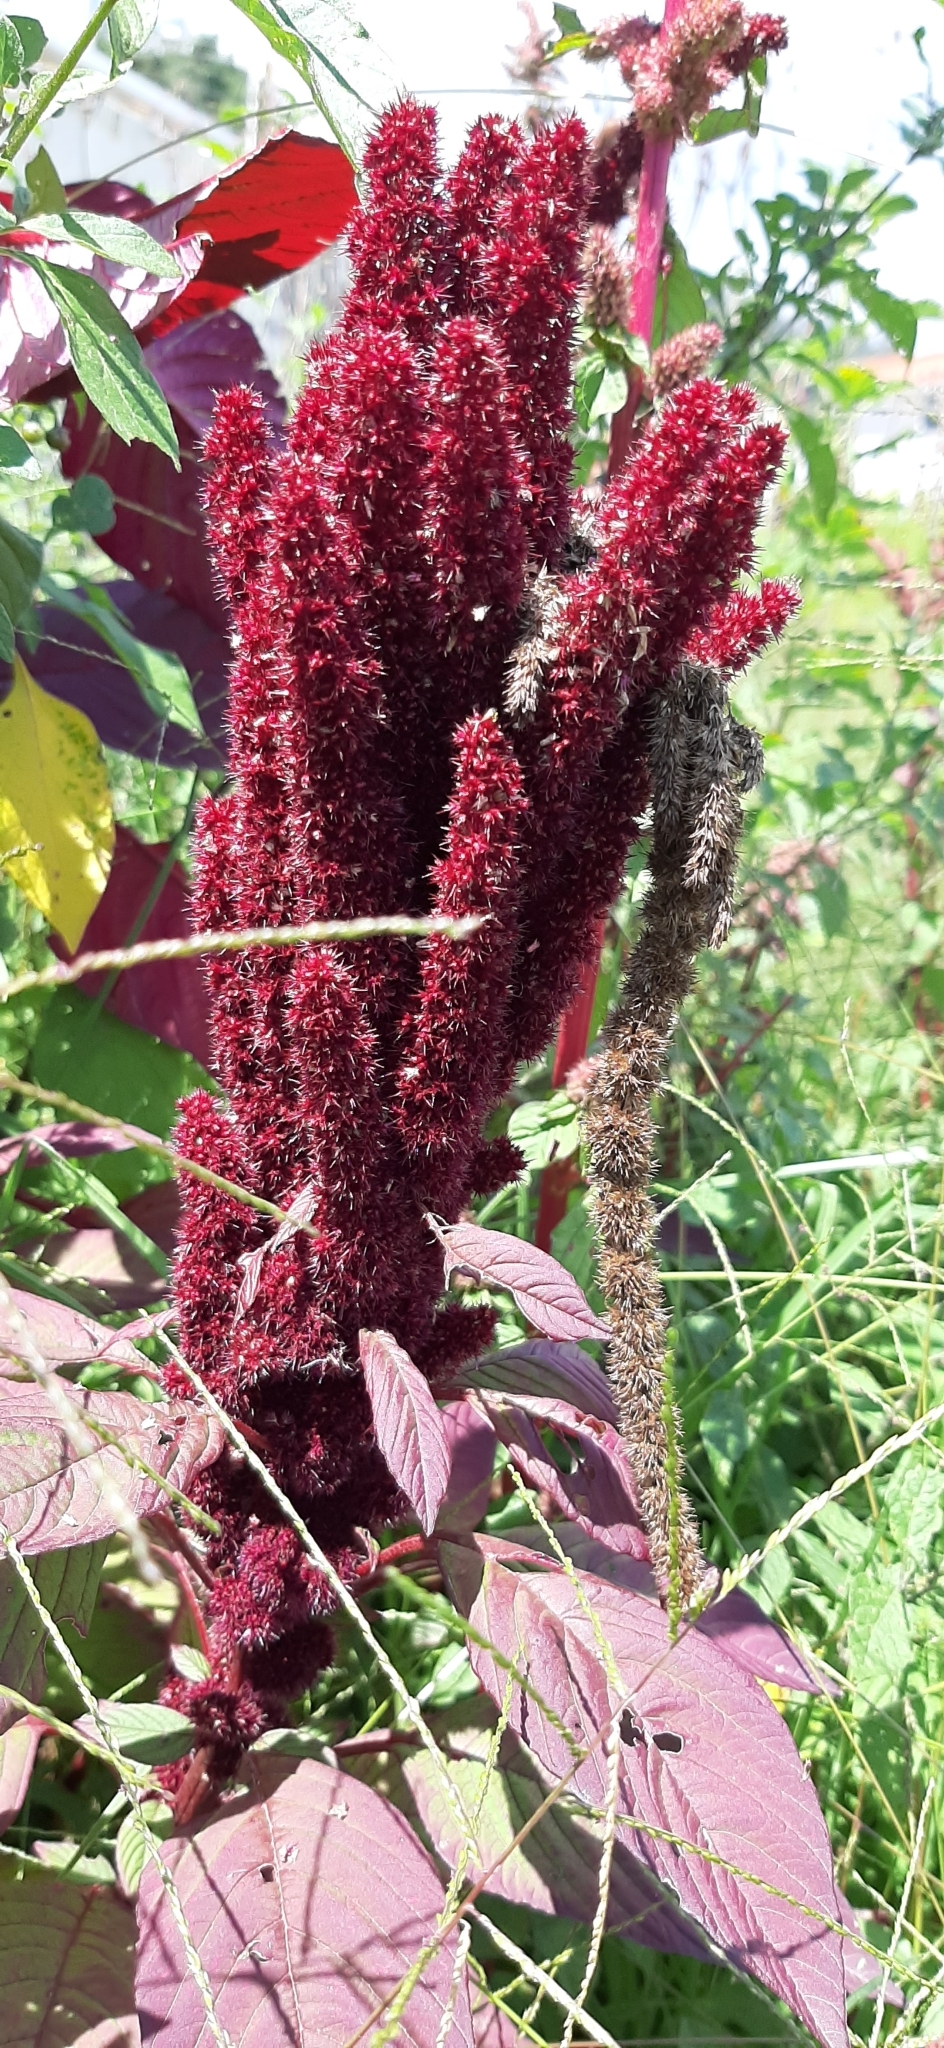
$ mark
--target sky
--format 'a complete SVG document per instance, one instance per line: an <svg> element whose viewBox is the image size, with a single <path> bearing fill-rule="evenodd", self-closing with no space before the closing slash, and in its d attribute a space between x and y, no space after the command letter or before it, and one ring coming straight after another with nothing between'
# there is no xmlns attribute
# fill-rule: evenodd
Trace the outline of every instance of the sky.
<svg viewBox="0 0 944 2048"><path fill-rule="evenodd" d="M915 29L925 28L925 50L940 97L944 101L944 0L778 0L789 26L790 49L772 62L762 133L753 144L735 136L705 149L676 151L670 193L674 219L697 267L714 270L733 252L735 228L748 226L752 199L783 189L801 190L802 163L813 160L834 170L865 161L888 177L902 169L905 152L895 129L902 99L922 93L925 77L912 40ZM381 58L380 77L438 102L446 155L455 155L468 122L488 107L512 112L516 104L504 66L509 45L520 40L524 25L514 0L477 0L474 10L449 0L361 0L357 11ZM902 187L918 201L918 214L902 217L884 230L879 249L881 283L899 295L944 301L944 172L936 164L915 166L903 176ZM268 71L267 92L298 94L298 80L270 51L259 31L227 0L199 0L199 31L216 35L220 48L242 66L256 84ZM562 69L565 91L592 128L620 107L589 93L601 76L572 57ZM32 0L52 39L61 46L72 40L88 11L84 0ZM195 15L176 0L161 0L158 33L192 30ZM944 348L944 322L924 322L919 350ZM587 27L614 16L614 5L576 4ZM303 0L308 9L330 37L331 0ZM551 23L553 0L535 0L539 21ZM658 19L658 0L648 10Z"/></svg>

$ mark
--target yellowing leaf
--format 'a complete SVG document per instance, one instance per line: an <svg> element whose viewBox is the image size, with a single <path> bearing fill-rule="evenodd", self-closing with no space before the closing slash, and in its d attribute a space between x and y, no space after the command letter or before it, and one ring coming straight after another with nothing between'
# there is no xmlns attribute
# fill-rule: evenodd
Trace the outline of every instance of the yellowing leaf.
<svg viewBox="0 0 944 2048"><path fill-rule="evenodd" d="M102 750L92 724L82 713L43 691L18 657L14 657L12 690L0 705L0 864L74 952L105 887L114 845L114 821Z"/></svg>

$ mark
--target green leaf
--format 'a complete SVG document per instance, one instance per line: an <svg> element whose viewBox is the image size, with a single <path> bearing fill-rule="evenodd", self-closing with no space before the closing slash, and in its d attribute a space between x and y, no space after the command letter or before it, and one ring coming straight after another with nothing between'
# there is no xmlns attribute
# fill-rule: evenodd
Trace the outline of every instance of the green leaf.
<svg viewBox="0 0 944 2048"><path fill-rule="evenodd" d="M139 1813L132 1811L124 1820L119 1830L115 1846L115 1866L120 1888L130 1900L136 1897L144 1867L149 1855ZM151 1831L159 1839L166 1839L173 1830L174 1820L172 1809L162 1800L152 1799L143 1802L141 1812Z"/></svg>
<svg viewBox="0 0 944 2048"><path fill-rule="evenodd" d="M47 36L40 22L35 18L13 14L5 18L6 22L11 25L18 36L22 48L25 66L27 70L31 69L39 60L47 44Z"/></svg>
<svg viewBox="0 0 944 2048"><path fill-rule="evenodd" d="M44 1694L46 1641L43 1628L12 1563L6 1560L0 1563L0 1682L38 1702ZM108 1539L55 1552L30 1560L29 1570L45 1606L61 1624L68 1617L83 1636L87 1634L93 1617L99 1582L108 1546ZM18 1710L0 1698L0 1726L12 1719Z"/></svg>
<svg viewBox="0 0 944 2048"><path fill-rule="evenodd" d="M884 1504L890 1534L898 1551L912 1569L924 1573L928 1568L932 1549L944 1519L944 1472L925 1466L919 1449L899 1462L888 1485Z"/></svg>
<svg viewBox="0 0 944 2048"><path fill-rule="evenodd" d="M18 623L29 604L41 569L43 552L42 546L34 537L23 532L0 516L0 603L15 627Z"/></svg>
<svg viewBox="0 0 944 2048"><path fill-rule="evenodd" d="M700 1424L700 1433L712 1464L722 1484L728 1487L740 1462L747 1450L750 1438L748 1420L741 1394L734 1388L721 1388L711 1395Z"/></svg>
<svg viewBox="0 0 944 2048"><path fill-rule="evenodd" d="M126 444L137 438L155 445L180 468L178 445L167 404L144 360L139 343L101 285L89 276L66 269L21 251L18 256L36 271L58 311L69 342L72 362L83 387L106 421Z"/></svg>
<svg viewBox="0 0 944 2048"><path fill-rule="evenodd" d="M15 651L15 641L13 625L6 610L0 604L0 659L7 663L12 663Z"/></svg>
<svg viewBox="0 0 944 2048"><path fill-rule="evenodd" d="M522 1152L529 1171L543 1170L552 1157L559 1159L573 1155L579 1143L579 1112L563 1091L557 1091L548 1099L519 1105L509 1118L508 1135Z"/></svg>
<svg viewBox="0 0 944 2048"><path fill-rule="evenodd" d="M944 1017L944 967L926 965L921 972L920 981L922 992L928 999L939 1016Z"/></svg>
<svg viewBox="0 0 944 2048"><path fill-rule="evenodd" d="M852 1578L848 1591L848 1655L850 1672L863 1696L860 1711L889 1708L899 1697L904 1674L911 1660L912 1650L907 1613L893 1570L872 1558L865 1569Z"/></svg>
<svg viewBox="0 0 944 2048"><path fill-rule="evenodd" d="M743 106L716 106L692 126L692 142L718 141L725 135L738 135L743 131L749 135L756 135L760 126L760 106L763 97L758 87L766 85L766 71L763 78L755 76L750 69L747 73L747 89L743 98Z"/></svg>
<svg viewBox="0 0 944 2048"><path fill-rule="evenodd" d="M347 75L355 68L359 74L365 69L365 51L357 46L371 42L362 26L350 15L342 0L232 0L238 11L255 25L273 50L288 62L308 86L311 95L342 148L354 160L357 137L351 131L351 123L359 108L372 120L378 103L391 97L392 80L379 72L370 82L374 106ZM331 42L343 45L343 71L328 49Z"/></svg>
<svg viewBox="0 0 944 2048"><path fill-rule="evenodd" d="M31 211L56 214L66 205L66 196L58 174L45 148L41 146L25 168L24 178L32 200Z"/></svg>
<svg viewBox="0 0 944 2048"><path fill-rule="evenodd" d="M103 588L93 583L84 583L82 594L72 585L50 579L43 587L58 606L83 620L105 643L128 670L149 707L162 721L173 723L199 737L204 737L204 731L194 699L188 671L178 657L139 640L130 630L123 616Z"/></svg>
<svg viewBox="0 0 944 2048"><path fill-rule="evenodd" d="M115 523L114 499L111 489L105 480L94 474L90 473L78 478L70 490L58 494L52 501L50 515L53 528L60 531L84 532L94 536L109 531Z"/></svg>
<svg viewBox="0 0 944 2048"><path fill-rule="evenodd" d="M914 304L900 299L880 287L861 270L857 270L849 285L852 295L870 318L890 340L894 348L911 360L916 342L918 313Z"/></svg>
<svg viewBox="0 0 944 2048"><path fill-rule="evenodd" d="M21 467L33 458L33 452L29 445L19 433L6 422L0 421L0 469L9 469Z"/></svg>
<svg viewBox="0 0 944 2048"><path fill-rule="evenodd" d="M850 904L848 884L840 873L829 867L821 867L818 872L814 890L823 935L827 940L835 937L848 927Z"/></svg>
<svg viewBox="0 0 944 2048"><path fill-rule="evenodd" d="M14 87L19 84L27 63L23 42L12 19L8 17L0 17L0 85L4 88Z"/></svg>
<svg viewBox="0 0 944 2048"><path fill-rule="evenodd" d="M112 74L113 78L131 62L153 31L158 15L158 0L118 0L108 18L108 29L112 58Z"/></svg>
<svg viewBox="0 0 944 2048"><path fill-rule="evenodd" d="M157 1704L103 1700L99 1702L99 1711L113 1742L123 1755L135 1761L147 1764L159 1764L172 1762L185 1755L192 1745L194 1727L185 1717L174 1710Z"/></svg>
<svg viewBox="0 0 944 2048"><path fill-rule="evenodd" d="M578 423L583 431L587 431L594 421L619 411L626 401L627 393L626 371L615 363L610 363L602 354L594 353L578 365L575 382L575 406Z"/></svg>
<svg viewBox="0 0 944 2048"><path fill-rule="evenodd" d="M835 499L838 482L838 473L835 457L817 422L807 414L790 408L788 414L791 429L807 464L810 491L816 516L821 524L825 524Z"/></svg>
<svg viewBox="0 0 944 2048"><path fill-rule="evenodd" d="M569 54L574 51L587 49L595 40L593 36L585 32L564 37L548 49L546 55L549 62Z"/></svg>
<svg viewBox="0 0 944 2048"><path fill-rule="evenodd" d="M201 1086L214 1087L197 1061L122 1020L74 988L57 990L45 1008L32 1053L29 1074L39 1085L62 1090L77 1100L136 1124L160 1137L167 1137L174 1122L178 1098Z"/></svg>
<svg viewBox="0 0 944 2048"><path fill-rule="evenodd" d="M664 237L664 247L671 255L671 266L667 277L660 275L657 286L653 323L653 346L657 345L689 327L707 321L707 310L701 288L689 265L684 245L671 227L667 226Z"/></svg>
<svg viewBox="0 0 944 2048"><path fill-rule="evenodd" d="M553 9L554 20L562 37L583 36L586 32L574 8L558 0Z"/></svg>
<svg viewBox="0 0 944 2048"><path fill-rule="evenodd" d="M30 227L50 241L73 241L126 268L139 269L153 277L178 278L181 273L175 256L137 223L117 216L106 216L87 210L65 208L30 215Z"/></svg>

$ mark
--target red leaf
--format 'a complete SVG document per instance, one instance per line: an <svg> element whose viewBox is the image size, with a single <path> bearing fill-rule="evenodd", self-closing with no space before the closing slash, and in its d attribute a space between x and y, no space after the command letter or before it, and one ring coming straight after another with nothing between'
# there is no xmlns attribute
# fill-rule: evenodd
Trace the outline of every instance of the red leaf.
<svg viewBox="0 0 944 2048"><path fill-rule="evenodd" d="M277 1758L248 1758L253 1789L229 1800L213 1817L166 1844L165 1857L175 1879L190 1933L207 1973L219 2020L236 2048L340 2048L368 2026L374 2009L394 1992L434 1930L445 1899L442 1883L403 1817L365 1783L308 1759L294 1769ZM206 2039L205 2012L156 1871L147 1864L138 1896L137 2002L145 2048L177 2048ZM460 1974L451 2021L446 2021L455 1964L456 1934L450 1936L429 1962L407 2004L402 2035L415 2048L462 2048L472 2040L468 1983Z"/></svg>
<svg viewBox="0 0 944 2048"><path fill-rule="evenodd" d="M501 1394L546 1397L569 1402L583 1414L594 1415L617 1427L619 1419L610 1384L598 1365L577 1344L534 1339L485 1355L463 1373L464 1382L471 1388L493 1390Z"/></svg>
<svg viewBox="0 0 944 2048"><path fill-rule="evenodd" d="M671 1644L665 1615L649 1601L586 1573L578 1574L585 1604L563 1572L515 1573L469 1541L467 1546L440 1546L455 1596L475 1629L507 1662L470 1643L472 1665L496 1703L504 1698L509 1662L529 1688L514 1693L509 1721L555 1779L569 1773L582 1748L595 1745L570 1780L576 1795L598 1807L604 1796L605 1767L598 1733L610 1713L620 1713L621 1753L620 1811L637 1826L619 1834L728 1957L782 1999L825 2048L846 2048L841 1939L821 1922L839 1918L829 1841L812 1786L781 1717L761 1689L694 1628ZM602 1629L619 1670L619 1689L611 1691L597 1642Z"/></svg>
<svg viewBox="0 0 944 2048"><path fill-rule="evenodd" d="M522 1397L512 1402L481 1393L479 1397L515 1464L530 1483L547 1491L564 1514L603 1545L636 1559L648 1559L649 1551L641 1520L635 1483L626 1446L614 1427L594 1416L581 1415L566 1402ZM571 1471L562 1470L544 1443L537 1424L549 1425L575 1462Z"/></svg>
<svg viewBox="0 0 944 2048"><path fill-rule="evenodd" d="M455 1532L472 1531L483 1517L488 1507L497 1440L495 1432L489 1423L470 1402L460 1400L449 1403L440 1411L449 1459L449 1480L438 1512L437 1527Z"/></svg>
<svg viewBox="0 0 944 2048"><path fill-rule="evenodd" d="M0 1832L5 1831L17 1817L25 1800L39 1743L48 1725L38 1716L26 1715L12 1723L0 1737Z"/></svg>
<svg viewBox="0 0 944 2048"><path fill-rule="evenodd" d="M80 1387L62 1389L74 1411L74 1429L80 1432L78 1449L45 1387L0 1378L0 1525L29 1556L93 1543L114 1533L119 1524L116 1495L137 1518L162 1509L168 1499L161 1485L127 1460L138 1458L184 1493L191 1478L218 1456L224 1440L219 1425L194 1406L144 1402L131 1394L96 1392ZM106 1445L84 1422L100 1423L122 1447Z"/></svg>
<svg viewBox="0 0 944 2048"><path fill-rule="evenodd" d="M443 1227L446 1279L456 1270L465 1270L490 1287L510 1293L527 1319L546 1336L556 1339L609 1338L609 1326L594 1314L573 1277L555 1259L528 1242L508 1234L465 1223Z"/></svg>
<svg viewBox="0 0 944 2048"><path fill-rule="evenodd" d="M426 1534L432 1531L449 1479L449 1454L443 1420L426 1380L405 1351L385 1331L360 1331L359 1340L360 1357L372 1410L377 1442L391 1472L412 1505Z"/></svg>
<svg viewBox="0 0 944 2048"><path fill-rule="evenodd" d="M259 289L309 262L341 234L357 200L352 166L338 145L290 131L274 139L221 175L172 203L177 234L209 236L200 273L175 304L152 323L150 337L226 306L242 289ZM170 225L168 203L138 217L153 234L159 225Z"/></svg>
<svg viewBox="0 0 944 2048"><path fill-rule="evenodd" d="M150 963L120 973L104 1005L109 1011L174 1047L189 1052L206 1067L211 1063L207 994L198 960L186 958ZM164 845L145 846L119 824L108 883L82 938L82 952L126 946L161 872L169 849ZM159 896L136 937L143 941L191 936L188 884L181 865L176 862L162 884ZM106 977L88 973L78 984L87 995L96 996Z"/></svg>

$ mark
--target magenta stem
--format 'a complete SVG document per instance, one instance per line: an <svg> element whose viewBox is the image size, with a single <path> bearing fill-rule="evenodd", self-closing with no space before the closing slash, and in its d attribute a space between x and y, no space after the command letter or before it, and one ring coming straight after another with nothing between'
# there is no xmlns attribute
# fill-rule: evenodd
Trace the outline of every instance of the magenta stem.
<svg viewBox="0 0 944 2048"><path fill-rule="evenodd" d="M675 137L650 136L645 140L639 190L637 226L631 282L630 307L630 330L651 346L653 338L653 323L667 209L667 180ZM630 376L627 402L611 423L609 473L611 480L624 465L630 450L634 420L642 389L642 372ZM682 13L689 0L666 0L661 34Z"/></svg>

